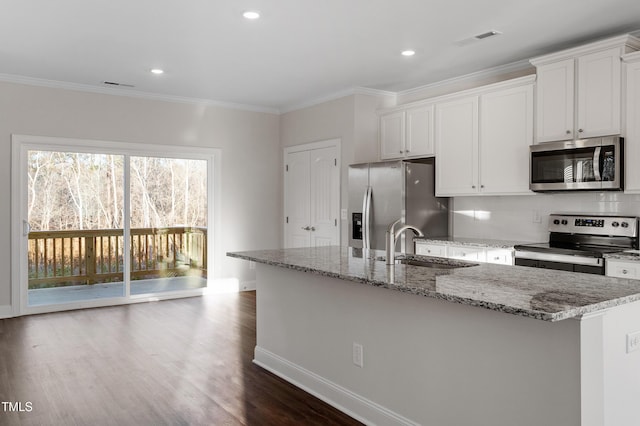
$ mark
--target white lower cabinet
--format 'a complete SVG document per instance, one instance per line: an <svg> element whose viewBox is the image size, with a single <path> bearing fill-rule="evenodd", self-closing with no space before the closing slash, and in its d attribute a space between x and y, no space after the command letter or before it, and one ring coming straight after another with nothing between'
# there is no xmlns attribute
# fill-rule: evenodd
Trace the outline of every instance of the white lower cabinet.
<svg viewBox="0 0 640 426"><path fill-rule="evenodd" d="M469 261L482 262L486 262L486 254L484 248L480 248L465 246L452 246L447 247L447 257L449 258Z"/></svg>
<svg viewBox="0 0 640 426"><path fill-rule="evenodd" d="M474 262L482 262L507 265L514 265L514 255L512 249L474 247L468 245L444 244L428 242L423 242L417 241L415 251L417 255L432 256L449 258Z"/></svg>
<svg viewBox="0 0 640 426"><path fill-rule="evenodd" d="M447 257L446 250L446 245L442 244L420 243L416 243L416 254L420 255L442 257Z"/></svg>
<svg viewBox="0 0 640 426"><path fill-rule="evenodd" d="M632 262L617 260L606 260L605 272L607 276L621 278L636 279L640 279L640 262Z"/></svg>
<svg viewBox="0 0 640 426"><path fill-rule="evenodd" d="M486 249L486 261L489 263L501 264L506 265L514 265L514 251L510 249Z"/></svg>

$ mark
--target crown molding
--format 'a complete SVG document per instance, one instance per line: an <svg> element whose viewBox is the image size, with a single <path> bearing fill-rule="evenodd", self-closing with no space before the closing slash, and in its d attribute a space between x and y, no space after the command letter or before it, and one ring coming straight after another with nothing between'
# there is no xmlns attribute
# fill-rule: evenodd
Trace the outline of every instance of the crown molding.
<svg viewBox="0 0 640 426"><path fill-rule="evenodd" d="M459 83L463 83L469 81L475 81L484 78L496 77L505 74L524 70L531 67L528 59L485 69L479 71L421 86L398 92L397 97L409 96L419 92L448 86L452 86Z"/></svg>
<svg viewBox="0 0 640 426"><path fill-rule="evenodd" d="M273 114L280 114L279 108L272 108L253 105L235 103L196 98L165 95L128 89L105 87L51 80L8 74L0 74L0 82L12 83L26 85L93 93L127 97L150 100L179 103L211 106L245 111L266 113Z"/></svg>
<svg viewBox="0 0 640 426"><path fill-rule="evenodd" d="M623 35L594 42L580 45L579 46L562 50L549 54L540 56L530 59L531 64L537 66L560 60L572 58L597 51L613 48L620 48L626 46L634 50L640 50L640 39L630 34Z"/></svg>
<svg viewBox="0 0 640 426"><path fill-rule="evenodd" d="M286 113L314 106L327 102L354 95L365 95L386 97L387 96L395 98L396 96L396 92L387 91L363 87L355 87L340 91L299 103L286 106L281 109L281 113Z"/></svg>

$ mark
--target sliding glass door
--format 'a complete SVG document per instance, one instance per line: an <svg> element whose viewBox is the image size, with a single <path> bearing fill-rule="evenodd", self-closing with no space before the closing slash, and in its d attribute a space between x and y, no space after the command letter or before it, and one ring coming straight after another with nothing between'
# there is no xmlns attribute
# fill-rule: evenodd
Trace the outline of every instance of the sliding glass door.
<svg viewBox="0 0 640 426"><path fill-rule="evenodd" d="M218 153L213 150L188 151L146 146L111 143L106 147L88 146L91 142L29 137L14 139L14 161L18 169L13 187L19 189L14 214L23 221L14 233L22 252L16 267L19 272L21 307L26 313L124 303L145 298L172 297L200 294L207 286L214 246L210 240L209 224L212 220L212 183L214 162Z"/></svg>
<svg viewBox="0 0 640 426"><path fill-rule="evenodd" d="M149 294L206 287L207 273L207 162L201 160L149 157L130 157L131 237L131 294Z"/></svg>

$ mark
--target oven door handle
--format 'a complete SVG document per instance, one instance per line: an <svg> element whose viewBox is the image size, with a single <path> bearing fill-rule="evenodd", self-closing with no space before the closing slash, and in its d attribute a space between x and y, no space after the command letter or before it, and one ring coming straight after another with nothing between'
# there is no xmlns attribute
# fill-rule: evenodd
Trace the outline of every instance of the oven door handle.
<svg viewBox="0 0 640 426"><path fill-rule="evenodd" d="M600 170L600 166L601 146L597 146L594 151L593 162L594 173L595 179L596 182L600 182L602 180L601 177Z"/></svg>

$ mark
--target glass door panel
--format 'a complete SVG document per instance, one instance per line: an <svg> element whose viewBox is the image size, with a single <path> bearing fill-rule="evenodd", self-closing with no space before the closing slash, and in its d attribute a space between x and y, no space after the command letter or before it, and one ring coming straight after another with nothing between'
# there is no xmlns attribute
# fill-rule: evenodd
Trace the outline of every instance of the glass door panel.
<svg viewBox="0 0 640 426"><path fill-rule="evenodd" d="M131 157L130 162L131 231L131 295L150 294L173 291L183 291L207 286L207 160L201 160L149 157Z"/></svg>
<svg viewBox="0 0 640 426"><path fill-rule="evenodd" d="M27 152L28 182L28 302L28 306L36 306L76 302L104 298L124 297L125 293L123 274L123 209L124 155L115 155L31 150Z"/></svg>

